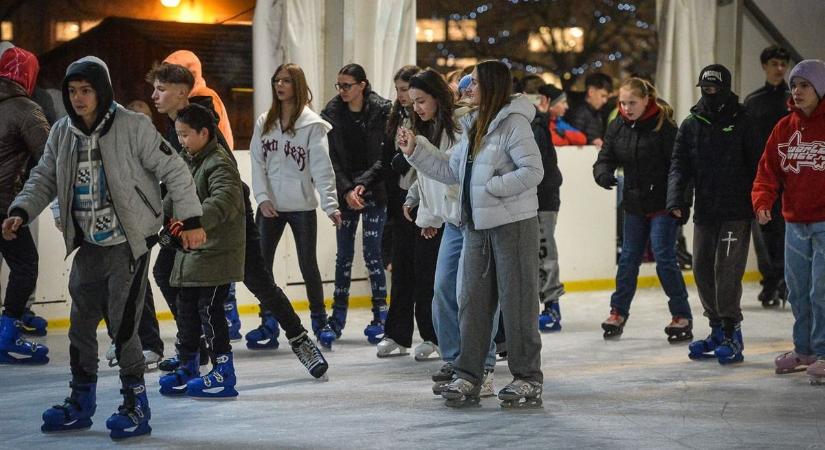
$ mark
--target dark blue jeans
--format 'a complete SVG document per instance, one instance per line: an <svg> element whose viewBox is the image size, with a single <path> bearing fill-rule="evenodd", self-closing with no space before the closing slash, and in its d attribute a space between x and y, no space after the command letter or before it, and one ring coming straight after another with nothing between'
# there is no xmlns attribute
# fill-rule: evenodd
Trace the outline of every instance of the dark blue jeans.
<svg viewBox="0 0 825 450"><path fill-rule="evenodd" d="M676 241L678 225L675 219L667 215L662 215L651 218L625 212L624 216L622 252L620 258L616 278L616 289L611 298L611 306L625 317L629 317L629 309L637 287L637 280L646 244L650 241L656 262L657 275L668 298L668 306L672 316L692 319L688 296L683 277L676 260Z"/></svg>
<svg viewBox="0 0 825 450"><path fill-rule="evenodd" d="M382 238L384 226L386 219L386 206L377 204L372 200L366 202L365 208L357 211L346 209L342 210L342 226L336 231L337 247L335 279L334 302L339 305L348 305L354 255L354 248L359 218L363 215L363 228L362 232L363 246L363 254L369 275L372 294L373 307L385 305L387 292L382 253Z"/></svg>

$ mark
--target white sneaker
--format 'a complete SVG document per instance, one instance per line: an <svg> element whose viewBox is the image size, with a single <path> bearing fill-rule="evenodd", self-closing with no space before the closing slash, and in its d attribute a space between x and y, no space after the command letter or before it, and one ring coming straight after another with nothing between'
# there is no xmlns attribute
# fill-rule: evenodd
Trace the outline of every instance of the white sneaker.
<svg viewBox="0 0 825 450"><path fill-rule="evenodd" d="M162 359L162 356L150 350L144 350L143 352L145 368L146 371L153 371L157 369L159 364Z"/></svg>
<svg viewBox="0 0 825 450"><path fill-rule="evenodd" d="M108 363L109 367L115 367L119 364L118 363L116 355L116 347L114 343L112 343L108 349L105 355L105 357L108 361Z"/></svg>
<svg viewBox="0 0 825 450"><path fill-rule="evenodd" d="M402 356L408 354L408 348L398 345L393 339L385 337L377 345L377 357L381 358L393 356Z"/></svg>
<svg viewBox="0 0 825 450"><path fill-rule="evenodd" d="M485 369L485 375L483 379L479 396L482 397L492 397L496 395L495 391L494 378L494 372L490 369Z"/></svg>
<svg viewBox="0 0 825 450"><path fill-rule="evenodd" d="M437 355L437 359L441 357L440 351L437 345L430 341L424 341L415 348L415 361L425 361L431 359L430 357L435 353Z"/></svg>

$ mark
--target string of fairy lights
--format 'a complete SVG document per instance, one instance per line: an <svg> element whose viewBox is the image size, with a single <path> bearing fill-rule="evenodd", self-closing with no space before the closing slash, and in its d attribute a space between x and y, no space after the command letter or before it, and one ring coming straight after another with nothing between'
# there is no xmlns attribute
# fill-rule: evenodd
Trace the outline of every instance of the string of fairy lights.
<svg viewBox="0 0 825 450"><path fill-rule="evenodd" d="M594 25L598 27L606 25L614 21L616 17L621 15L629 24L643 30L652 30L653 25L637 17L638 6L636 2L629 0L601 0L597 9L593 11ZM564 79L585 74L590 69L598 70L609 64L617 63L627 56L617 49L609 52L594 54L592 59L576 67L570 68L568 73L563 74ZM493 2L484 2L465 12L454 12L447 15L447 19L458 24L465 20L476 20L502 6L495 6ZM496 31L493 35L481 36L477 34L470 39L473 43L492 45L503 45L508 43L514 34L505 28ZM500 59L512 68L533 74L540 74L554 69L540 64L528 63L504 57ZM516 7L521 5L534 7L542 3L549 4L556 3L560 0L507 0L511 7ZM450 47L448 42L438 42L437 47L438 53L445 58L450 59L459 58ZM580 27L575 17L571 17L565 26L574 27ZM436 17L432 19L444 19Z"/></svg>

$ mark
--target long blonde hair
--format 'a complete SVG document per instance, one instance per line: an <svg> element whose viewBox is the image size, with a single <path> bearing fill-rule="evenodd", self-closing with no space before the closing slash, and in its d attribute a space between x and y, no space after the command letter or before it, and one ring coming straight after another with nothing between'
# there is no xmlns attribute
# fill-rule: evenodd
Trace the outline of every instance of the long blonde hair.
<svg viewBox="0 0 825 450"><path fill-rule="evenodd" d="M268 133L275 125L276 121L280 121L282 107L281 102L277 96L275 79L280 71L286 70L292 80L294 96L295 107L286 124L280 123L282 132L294 135L295 131L294 127L305 106L309 105L312 100L312 93L308 86L305 75L302 69L299 65L291 63L286 63L279 66L274 72L272 79L272 105L267 114L263 129L264 134Z"/></svg>
<svg viewBox="0 0 825 450"><path fill-rule="evenodd" d="M666 120L675 126L675 122L673 119L673 110L671 106L662 100L658 98L658 94L656 88L648 81L637 77L633 77L626 80L621 84L620 89L625 89L630 91L635 95L641 98L647 97L656 103L662 111L659 117L654 131L659 131Z"/></svg>
<svg viewBox="0 0 825 450"><path fill-rule="evenodd" d="M478 106L478 114L468 136L473 139L473 156L477 155L480 150L482 141L491 123L503 107L509 103L512 90L512 77L509 67L501 61L493 60L487 60L478 64L475 69L478 80L475 95L480 95Z"/></svg>

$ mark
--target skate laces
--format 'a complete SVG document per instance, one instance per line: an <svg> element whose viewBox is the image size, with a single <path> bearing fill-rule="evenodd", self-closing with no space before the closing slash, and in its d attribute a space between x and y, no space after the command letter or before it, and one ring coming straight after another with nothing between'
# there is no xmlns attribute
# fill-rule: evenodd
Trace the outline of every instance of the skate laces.
<svg viewBox="0 0 825 450"><path fill-rule="evenodd" d="M302 364L309 367L313 367L320 364L321 357L320 352L315 346L308 345L312 343L306 338L302 340L299 346L295 348L298 357Z"/></svg>

